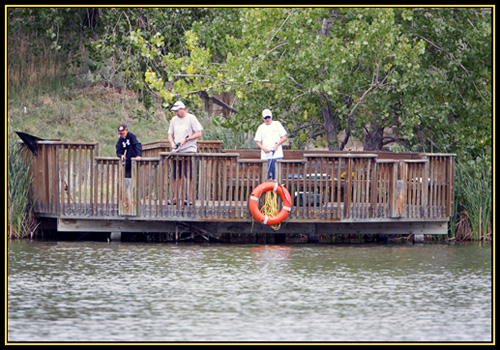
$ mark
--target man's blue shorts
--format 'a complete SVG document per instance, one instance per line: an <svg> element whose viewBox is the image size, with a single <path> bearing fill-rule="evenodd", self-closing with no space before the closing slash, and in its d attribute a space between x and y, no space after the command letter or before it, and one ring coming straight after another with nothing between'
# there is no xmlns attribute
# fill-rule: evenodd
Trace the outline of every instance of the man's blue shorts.
<svg viewBox="0 0 500 350"><path fill-rule="evenodd" d="M179 160L174 160L173 163L173 178L176 179L177 177L182 178L183 176L183 167L184 169L184 177L187 178L188 176L188 168L189 170L189 178L192 179L192 171L193 165L191 161L192 160L183 160L185 161ZM184 167L183 165L184 162Z"/></svg>

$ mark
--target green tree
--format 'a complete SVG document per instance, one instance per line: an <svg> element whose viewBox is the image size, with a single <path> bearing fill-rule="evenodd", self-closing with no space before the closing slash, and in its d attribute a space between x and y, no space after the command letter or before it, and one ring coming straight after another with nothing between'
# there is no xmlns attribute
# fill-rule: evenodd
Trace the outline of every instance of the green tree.
<svg viewBox="0 0 500 350"><path fill-rule="evenodd" d="M179 58L172 54L163 56L161 68L167 71L167 75L150 68L146 75L146 82L169 103L176 96L189 96L193 94L231 92L237 97L236 107L237 113L227 122L232 125L245 123L249 115L258 115L260 108L271 107L286 124L298 141L305 141L305 134L313 139L326 133L326 141L330 149L338 149L346 143L338 144L337 135L341 128L346 128L348 137L357 125L375 122L381 126L390 122L391 115L382 109L387 109L394 91L403 91L418 70L418 55L423 53L423 41L411 44L394 22L394 11L390 9L371 10L365 9L308 9L254 8L240 10L239 30L231 30L227 33L225 43L218 43L225 55L225 60L213 62L210 43L203 48L199 43L197 34L193 31L186 32L186 46L190 54ZM145 47L146 38L134 36L136 47ZM147 56L159 51L149 45ZM258 122L256 118L254 123L247 123L250 129ZM193 29L203 32L199 24Z"/></svg>
<svg viewBox="0 0 500 350"><path fill-rule="evenodd" d="M401 97L400 112L407 116L418 115L419 124L410 118L400 125L401 129L410 129L424 149L445 152L456 152L460 158L467 159L482 155L484 151L490 152L492 144L491 124L492 116L492 26L491 9L471 8L448 8L434 9L419 8L406 11L403 21L407 33L414 40L425 40L427 49L420 61L421 69L417 83L413 84L407 94Z"/></svg>
<svg viewBox="0 0 500 350"><path fill-rule="evenodd" d="M140 92L140 99L148 109L155 103L156 89L150 90L149 85L145 83L145 74L148 70L161 71L163 66L159 57L170 56L181 57L189 54L186 46L185 32L190 29L193 23L208 21L211 13L210 9L197 8L101 8L99 34L89 44L90 58L92 63L91 70L94 74L94 81L106 84L132 88Z"/></svg>

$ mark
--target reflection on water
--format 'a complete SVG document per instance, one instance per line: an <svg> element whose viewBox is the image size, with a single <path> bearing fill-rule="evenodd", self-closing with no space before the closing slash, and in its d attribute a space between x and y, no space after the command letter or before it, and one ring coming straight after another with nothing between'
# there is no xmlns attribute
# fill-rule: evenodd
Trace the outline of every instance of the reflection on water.
<svg viewBox="0 0 500 350"><path fill-rule="evenodd" d="M350 246L328 245L293 245L289 246L255 245L213 245L147 244L79 242L20 242L8 243L8 342L65 341L146 341L150 342L215 341L288 341L360 342L364 341L437 342L490 342L492 330L492 290L491 247L487 245L358 245Z"/></svg>

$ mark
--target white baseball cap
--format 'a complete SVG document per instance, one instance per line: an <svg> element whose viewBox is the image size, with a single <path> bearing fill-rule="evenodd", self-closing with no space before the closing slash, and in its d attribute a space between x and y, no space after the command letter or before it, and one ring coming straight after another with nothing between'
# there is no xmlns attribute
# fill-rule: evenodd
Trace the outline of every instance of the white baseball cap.
<svg viewBox="0 0 500 350"><path fill-rule="evenodd" d="M184 109L186 108L183 102L182 101L179 101L175 102L175 103L171 109L173 111L177 111L179 109Z"/></svg>
<svg viewBox="0 0 500 350"><path fill-rule="evenodd" d="M272 118L272 114L271 110L267 109L264 109L262 112L262 116L263 118L267 116L271 116Z"/></svg>

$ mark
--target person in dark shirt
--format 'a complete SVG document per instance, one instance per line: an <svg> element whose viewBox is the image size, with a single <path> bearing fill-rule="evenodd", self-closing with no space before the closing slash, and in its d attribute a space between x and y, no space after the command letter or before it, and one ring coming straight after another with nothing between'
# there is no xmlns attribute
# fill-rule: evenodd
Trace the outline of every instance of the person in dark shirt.
<svg viewBox="0 0 500 350"><path fill-rule="evenodd" d="M136 160L141 160L142 154L142 144L138 140L136 136L131 132L129 132L127 127L125 124L121 124L118 128L118 135L120 136L116 144L116 153L119 158L125 163L125 177L130 179L131 175L131 158L136 158Z"/></svg>

